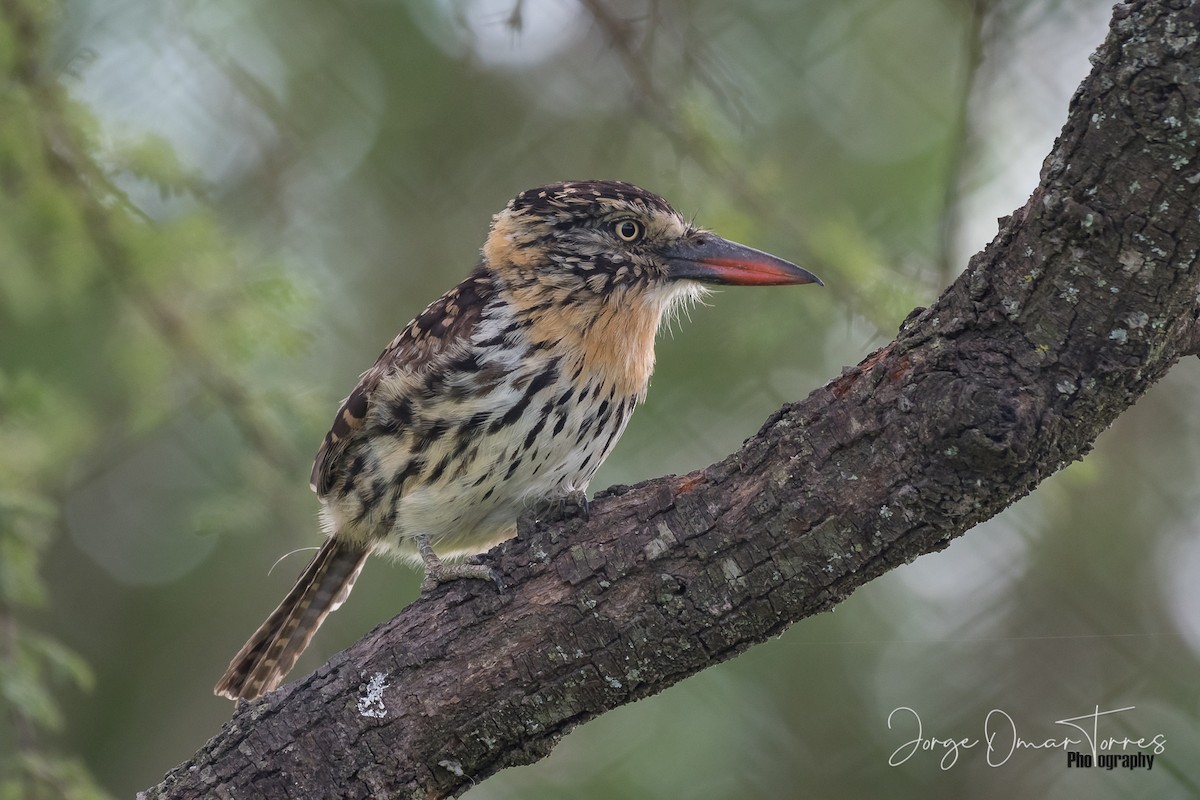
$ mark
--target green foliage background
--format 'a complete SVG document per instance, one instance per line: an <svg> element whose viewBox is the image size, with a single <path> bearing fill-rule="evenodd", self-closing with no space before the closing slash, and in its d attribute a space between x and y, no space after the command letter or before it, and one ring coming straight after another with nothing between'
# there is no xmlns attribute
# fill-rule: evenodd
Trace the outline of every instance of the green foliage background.
<svg viewBox="0 0 1200 800"><path fill-rule="evenodd" d="M209 690L233 652L286 590L305 556L279 557L319 541L307 465L338 401L398 328L473 266L490 216L520 189L561 178L618 177L655 189L708 228L812 267L829 288L724 291L662 338L653 392L595 486L699 468L736 447L768 414L884 344L913 305L927 304L995 230L994 219L1023 203L1110 12L1091 0L751 0L414 0L410 2L69 0L0 0L0 799L129 796L201 746L230 712ZM1196 396L1200 375L1191 359L1105 435L1093 455L948 549L875 581L831 613L652 699L605 716L569 736L549 760L481 783L467 797L1007 797L1015 795L1200 796L1197 675L1200 635ZM1063 751L1019 751L1006 765L989 768L979 747L944 771L932 752L889 767L890 755L914 734L894 708L918 709L929 736L981 738L988 710L1004 709L1029 741L1071 734L1053 722L1092 710L1137 707L1104 719L1102 734L1167 738L1152 772L1067 771ZM351 602L327 624L296 672L302 675L416 596L417 575L381 562L369 566Z"/></svg>

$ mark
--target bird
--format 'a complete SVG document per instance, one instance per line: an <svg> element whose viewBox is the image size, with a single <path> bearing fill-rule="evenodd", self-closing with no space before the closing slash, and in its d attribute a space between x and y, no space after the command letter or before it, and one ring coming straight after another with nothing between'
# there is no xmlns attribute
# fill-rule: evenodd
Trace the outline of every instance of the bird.
<svg viewBox="0 0 1200 800"><path fill-rule="evenodd" d="M538 502L581 498L646 394L654 366L656 333L675 312L702 297L710 284L755 285L823 284L816 275L790 262L694 226L661 197L629 183L607 180L557 182L521 192L493 217L480 262L464 280L427 307L395 337L344 400L316 456L311 475L327 537L283 601L237 653L213 693L234 700L253 700L279 686L326 617L345 601L370 554L389 555L425 568L424 589L455 579L491 579L491 569L478 563L454 563L515 535L518 515Z"/></svg>

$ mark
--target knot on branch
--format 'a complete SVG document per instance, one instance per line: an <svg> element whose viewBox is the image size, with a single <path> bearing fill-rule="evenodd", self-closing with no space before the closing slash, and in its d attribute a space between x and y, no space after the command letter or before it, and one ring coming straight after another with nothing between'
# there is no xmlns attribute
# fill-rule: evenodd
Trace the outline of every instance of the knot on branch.
<svg viewBox="0 0 1200 800"><path fill-rule="evenodd" d="M1009 384L991 385L987 383L959 379L954 382L945 396L942 417L941 435L932 438L943 443L943 452L958 461L968 463L973 471L982 472L1010 469L1025 464L1035 451L1033 446L1039 425L1036 400L1022 387Z"/></svg>

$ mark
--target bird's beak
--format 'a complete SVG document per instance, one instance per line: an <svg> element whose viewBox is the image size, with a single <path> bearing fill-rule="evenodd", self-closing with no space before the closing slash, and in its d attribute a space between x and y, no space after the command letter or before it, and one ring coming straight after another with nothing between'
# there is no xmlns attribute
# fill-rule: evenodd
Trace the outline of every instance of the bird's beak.
<svg viewBox="0 0 1200 800"><path fill-rule="evenodd" d="M706 233L694 240L682 240L667 247L662 253L668 264L668 275L675 279L686 279L709 283L736 285L781 285L823 283L816 275L794 264L753 248Z"/></svg>

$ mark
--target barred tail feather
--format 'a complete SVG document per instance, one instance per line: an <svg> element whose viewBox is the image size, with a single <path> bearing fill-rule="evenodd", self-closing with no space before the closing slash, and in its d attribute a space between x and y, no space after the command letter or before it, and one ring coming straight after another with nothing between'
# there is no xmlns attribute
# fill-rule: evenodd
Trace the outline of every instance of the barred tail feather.
<svg viewBox="0 0 1200 800"><path fill-rule="evenodd" d="M239 651L214 689L216 695L234 699L252 700L277 687L294 665L328 614L337 609L348 596L370 552L359 545L328 538L286 597Z"/></svg>

